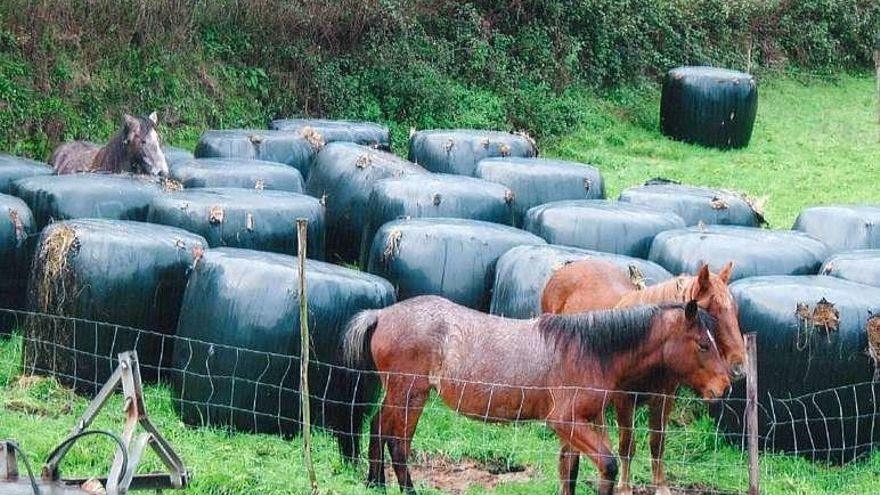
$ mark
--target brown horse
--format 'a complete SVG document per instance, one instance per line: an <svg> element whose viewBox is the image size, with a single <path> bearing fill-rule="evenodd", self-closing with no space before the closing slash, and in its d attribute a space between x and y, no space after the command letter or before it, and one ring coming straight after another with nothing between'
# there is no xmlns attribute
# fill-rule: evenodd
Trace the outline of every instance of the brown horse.
<svg viewBox="0 0 880 495"><path fill-rule="evenodd" d="M680 276L664 283L640 289L630 276L615 265L601 260L585 260L572 263L557 271L548 282L542 295L542 311L552 313L569 313L608 308L622 308L643 304L696 300L700 306L718 320L718 347L728 364L733 378L741 378L744 373L745 349L737 318L738 308L727 286L734 263L728 263L716 276L710 273L707 265L703 265L695 276ZM650 419L653 483L657 495L669 495L662 461L665 437L665 426L674 405L673 397L680 384L674 376L656 376L642 383L634 383L633 391L646 393L641 399L648 403ZM629 483L631 459L635 446L632 434L634 411L639 402L633 394L614 394L611 398L617 412L617 418L620 429L619 450L621 461L621 476L618 492L623 495L632 494Z"/></svg>
<svg viewBox="0 0 880 495"><path fill-rule="evenodd" d="M136 117L126 114L121 129L113 136L108 144L102 147L96 144L84 141L78 141L61 144L55 151L50 159L50 163L53 167L55 174L68 174L80 172L98 172L146 174L156 176L168 176L168 166L161 148L157 131L158 117L154 111L149 117Z"/></svg>
<svg viewBox="0 0 880 495"><path fill-rule="evenodd" d="M344 348L347 361L361 366L371 358L383 384L386 396L371 425L368 483L384 486L384 452L387 444L401 490L414 491L407 463L411 441L430 390L435 389L447 406L468 417L495 422L542 420L559 435L562 445L558 462L563 495L574 494L578 453L587 455L600 472L599 494L612 494L618 465L609 445L603 417L609 390L621 390L657 374L673 376L694 388L706 399L724 396L731 387L726 366L714 342L714 319L694 302L566 315L547 315L531 320L516 320L483 314L435 296L420 296L383 309L360 312L349 324Z"/></svg>

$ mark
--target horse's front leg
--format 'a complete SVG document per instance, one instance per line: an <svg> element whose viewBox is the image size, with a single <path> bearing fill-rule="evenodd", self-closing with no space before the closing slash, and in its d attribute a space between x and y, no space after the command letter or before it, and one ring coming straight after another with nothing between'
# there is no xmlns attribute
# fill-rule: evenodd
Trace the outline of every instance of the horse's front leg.
<svg viewBox="0 0 880 495"><path fill-rule="evenodd" d="M670 414L674 406L674 399L673 395L675 391L674 388L670 394L665 394L652 398L649 405L650 409L650 416L649 421L651 433L650 434L650 444L652 456L651 460L653 477L653 484L655 487L655 495L671 495L666 478L663 463L663 458L665 447L665 428Z"/></svg>
<svg viewBox="0 0 880 495"><path fill-rule="evenodd" d="M563 441L560 451L559 464L559 474L561 486L561 495L574 495L576 491L576 486L579 469L579 460L580 454Z"/></svg>
<svg viewBox="0 0 880 495"><path fill-rule="evenodd" d="M617 474L617 462L610 448L608 437L603 425L594 426L583 417L576 418L569 418L558 421L553 421L549 423L560 438L564 446L569 445L573 450L584 454L595 464L599 472L598 495L612 495ZM564 490L567 482L572 495L574 494L574 487L571 483L571 476L569 472L566 479L561 480ZM560 462L560 468L564 464Z"/></svg>
<svg viewBox="0 0 880 495"><path fill-rule="evenodd" d="M617 489L618 495L632 495L632 489L630 485L630 467L633 454L635 447L635 440L633 435L634 419L634 412L637 404L635 395L625 394L621 394L614 399L619 435L618 451L620 458L621 469L620 470L620 478Z"/></svg>

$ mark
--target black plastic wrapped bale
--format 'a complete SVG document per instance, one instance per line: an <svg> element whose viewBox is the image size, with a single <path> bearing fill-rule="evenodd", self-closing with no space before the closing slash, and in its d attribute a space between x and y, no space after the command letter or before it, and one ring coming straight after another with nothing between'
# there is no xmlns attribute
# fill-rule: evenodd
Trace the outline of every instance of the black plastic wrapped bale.
<svg viewBox="0 0 880 495"><path fill-rule="evenodd" d="M820 274L831 276L880 288L880 249L868 249L864 250L843 251L835 254L826 259L820 270Z"/></svg>
<svg viewBox="0 0 880 495"><path fill-rule="evenodd" d="M21 199L0 193L0 308L16 310L20 310L24 308L29 262L29 236L35 232L33 219L30 209ZM19 324L13 316L0 312L0 335L6 334L15 326Z"/></svg>
<svg viewBox="0 0 880 495"><path fill-rule="evenodd" d="M764 450L796 453L818 461L845 462L867 453L873 445L880 445L880 377L877 370L880 347L880 289L832 277L818 276L767 276L740 280L729 287L738 304L740 326L743 332L757 332L759 434ZM745 429L742 423L745 394L744 380L736 384L729 406L714 411L735 443L739 443Z"/></svg>
<svg viewBox="0 0 880 495"><path fill-rule="evenodd" d="M395 155L352 143L338 142L327 144L318 155L311 174L306 183L306 192L315 197L320 198L326 209L327 259L334 261L339 260L352 262L358 259L366 217L367 204L374 184L381 179L421 173L427 180L429 174L422 168Z"/></svg>
<svg viewBox="0 0 880 495"><path fill-rule="evenodd" d="M459 304L478 310L487 311L490 305L495 263L499 257L513 247L524 245L546 244L539 237L512 227L481 221L461 219L433 218L391 221L382 226L376 234L370 251L368 271L386 278L395 286L399 300L427 294L441 296Z"/></svg>
<svg viewBox="0 0 880 495"><path fill-rule="evenodd" d="M222 158L255 159L282 163L293 167L300 171L303 177L307 178L312 163L319 148L295 132L247 129L235 129L231 130L208 130L201 136L194 153L196 158Z"/></svg>
<svg viewBox="0 0 880 495"><path fill-rule="evenodd" d="M162 146L162 150L169 168L172 168L177 164L182 162L191 160L194 158L194 154L190 151L179 148L168 146Z"/></svg>
<svg viewBox="0 0 880 495"><path fill-rule="evenodd" d="M599 251L643 258L647 258L653 238L661 232L685 227L684 221L674 213L618 201L598 200L568 200L549 203L532 208L527 212L523 228L545 239L548 243L570 246Z"/></svg>
<svg viewBox="0 0 880 495"><path fill-rule="evenodd" d="M52 175L52 169L48 164L25 158L10 155L0 154L0 193L8 195L11 191L12 182L22 178L34 176L48 175Z"/></svg>
<svg viewBox="0 0 880 495"><path fill-rule="evenodd" d="M404 218L462 218L511 225L513 218L513 193L502 185L470 177L446 174L432 174L427 176L417 175L409 175L379 180L374 185L367 205L366 216L361 245L361 263L365 266L376 231L387 222Z"/></svg>
<svg viewBox="0 0 880 495"><path fill-rule="evenodd" d="M201 158L197 159L186 160L170 165L170 175L186 188L233 187L237 188L279 190L300 193L304 191L304 181L301 173L296 168L280 163L261 160L239 159L215 159Z"/></svg>
<svg viewBox="0 0 880 495"><path fill-rule="evenodd" d="M757 227L765 223L763 215L750 199L743 195L735 192L680 184L663 180L652 180L644 185L626 189L619 195L619 200L674 212L684 219L687 225L696 225L701 222L705 224L736 225L751 227Z"/></svg>
<svg viewBox="0 0 880 495"><path fill-rule="evenodd" d="M231 248L217 248L206 252L190 277L179 322L178 342L175 348L173 389L185 422L192 425L230 426L245 431L291 435L299 432L300 418L299 391L300 339L298 258L291 256ZM334 431L361 431L361 423L375 397L375 384L369 375L349 373L342 368L342 343L345 327L352 316L360 310L384 307L394 302L393 288L387 281L372 275L317 261L308 260L305 266L311 347L310 387L313 422ZM354 447L349 438L343 449L350 455Z"/></svg>
<svg viewBox="0 0 880 495"><path fill-rule="evenodd" d="M527 135L483 130L456 129L458 130L429 130L416 132L411 136L409 146L409 160L420 165L432 172L473 176L476 170L477 164L482 159L493 157L537 157L537 149L533 140Z"/></svg>
<svg viewBox="0 0 880 495"><path fill-rule="evenodd" d="M709 226L704 228L696 227L669 231L656 235L648 258L674 274L695 273L706 262L713 272L720 271L726 263L733 261L734 265L731 280L764 275L815 275L828 255L828 250L822 242L802 232L733 226Z"/></svg>
<svg viewBox="0 0 880 495"><path fill-rule="evenodd" d="M81 219L52 223L41 233L32 268L28 291L29 306L32 311L65 317L61 319L38 316L29 317L26 326L25 370L56 375L64 383L83 393L94 393L113 372L118 353L130 350L138 352L144 378L151 381L168 373L174 340L165 337L175 335L183 295L189 273L196 259L202 255L208 243L200 236L177 228L140 222L99 219Z"/></svg>
<svg viewBox="0 0 880 495"><path fill-rule="evenodd" d="M746 147L750 140L757 111L758 96L756 79L748 74L731 70L709 67L680 67L669 71L664 79L661 99L660 120L662 133L676 140L724 149Z"/></svg>
<svg viewBox="0 0 880 495"><path fill-rule="evenodd" d="M107 174L76 174L76 175L44 176L29 177L15 181L12 186L12 194L24 200L31 209L38 229L42 229L52 221L86 218L99 218L121 220L146 221L149 203L156 197L164 194L164 187L159 181L142 176Z"/></svg>
<svg viewBox="0 0 880 495"><path fill-rule="evenodd" d="M807 233L823 241L829 248L833 252L858 249L871 249L880 248L880 205L827 205L811 207L804 210L799 214L792 229Z"/></svg>
<svg viewBox="0 0 880 495"><path fill-rule="evenodd" d="M297 251L297 240L296 219L303 218L308 220L307 244L308 256L315 259L324 259L324 209L317 199L306 195L281 191L262 191L251 189L223 188L203 188L172 193L156 197L149 206L148 222L178 227L203 236L211 247L235 247L295 255Z"/></svg>
<svg viewBox="0 0 880 495"><path fill-rule="evenodd" d="M270 128L274 130L297 132L307 139L312 140L321 146L333 142L349 142L386 151L391 151L390 133L388 128L377 123L358 121L317 119L278 119L271 122Z"/></svg>
<svg viewBox="0 0 880 495"><path fill-rule="evenodd" d="M557 270L572 262L589 259L598 259L608 261L631 273L635 277L639 277L635 282L643 282L648 286L668 280L672 277L667 271L655 263L637 258L565 246L551 245L533 245L512 248L499 258L496 265L490 312L499 315L510 318L528 319L541 314L541 296L548 281Z"/></svg>
<svg viewBox="0 0 880 495"><path fill-rule="evenodd" d="M526 213L530 208L554 201L584 199L605 199L605 188L603 178L597 168L586 164L541 158L490 158L479 161L474 176L493 182L503 184L513 191L514 197L515 226L522 226Z"/></svg>

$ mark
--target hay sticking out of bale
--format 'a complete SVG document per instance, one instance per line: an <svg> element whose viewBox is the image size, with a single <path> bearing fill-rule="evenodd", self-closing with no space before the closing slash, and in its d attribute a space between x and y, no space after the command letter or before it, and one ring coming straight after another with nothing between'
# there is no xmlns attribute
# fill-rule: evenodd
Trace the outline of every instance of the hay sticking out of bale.
<svg viewBox="0 0 880 495"><path fill-rule="evenodd" d="M34 299L32 307L38 311L48 313L57 313L65 307L67 300L66 296L75 286L73 274L68 265L71 256L76 254L78 247L78 241L75 230L67 226L61 226L54 229L46 236L34 261L32 267L33 281L34 285L31 289L31 294Z"/></svg>
<svg viewBox="0 0 880 495"><path fill-rule="evenodd" d="M325 145L325 141L323 137L319 131L314 128L310 126L305 126L302 130L300 134L305 139L306 139L316 151L320 151Z"/></svg>
<svg viewBox="0 0 880 495"><path fill-rule="evenodd" d="M629 276L632 283L636 290L644 290L646 287L646 280L644 275L640 269L637 265L632 263L628 265Z"/></svg>

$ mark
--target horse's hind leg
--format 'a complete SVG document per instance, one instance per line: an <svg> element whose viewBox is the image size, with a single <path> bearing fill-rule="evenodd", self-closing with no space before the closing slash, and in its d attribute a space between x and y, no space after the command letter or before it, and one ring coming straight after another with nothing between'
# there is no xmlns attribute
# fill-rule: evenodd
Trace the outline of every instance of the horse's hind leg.
<svg viewBox="0 0 880 495"><path fill-rule="evenodd" d="M613 495L614 485L617 474L617 461L610 448L608 438L603 425L594 426L582 418L575 419L569 418L549 423L564 444L570 445L575 451L585 454L596 466L600 474L599 487L598 491L599 495ZM562 481L564 491L566 481L570 482L571 474L560 472L560 476L570 479ZM571 494L574 494L573 486L570 486ZM564 467L561 462L560 468Z"/></svg>
<svg viewBox="0 0 880 495"><path fill-rule="evenodd" d="M385 487L385 481L384 464L385 448L386 442L382 430L382 407L376 413L372 421L370 434L368 454L369 458L369 468L367 480L368 487Z"/></svg>
<svg viewBox="0 0 880 495"><path fill-rule="evenodd" d="M636 398L628 394L623 394L619 397L616 397L614 401L619 433L619 443L618 450L620 458L621 467L620 472L620 478L617 490L618 495L632 495L632 489L629 483L630 477L630 467L634 449L635 449L635 441L633 435L634 417L634 413L636 405Z"/></svg>
<svg viewBox="0 0 880 495"><path fill-rule="evenodd" d="M386 397L383 403L382 434L390 446L392 464L401 490L410 493L415 493L411 476L407 464L411 449L411 441L431 388L427 377L398 377L389 379L389 384L386 390Z"/></svg>
<svg viewBox="0 0 880 495"><path fill-rule="evenodd" d="M559 467L561 490L561 495L575 495L577 480L579 469L579 458L580 454L574 450L567 444L563 442L562 446L560 450Z"/></svg>
<svg viewBox="0 0 880 495"><path fill-rule="evenodd" d="M670 491L667 482L663 465L663 458L665 447L665 429L668 418L674 406L674 398L669 394L664 394L651 399L650 404L650 443L652 455L651 465L652 463L653 483L656 490L654 495L670 495Z"/></svg>

